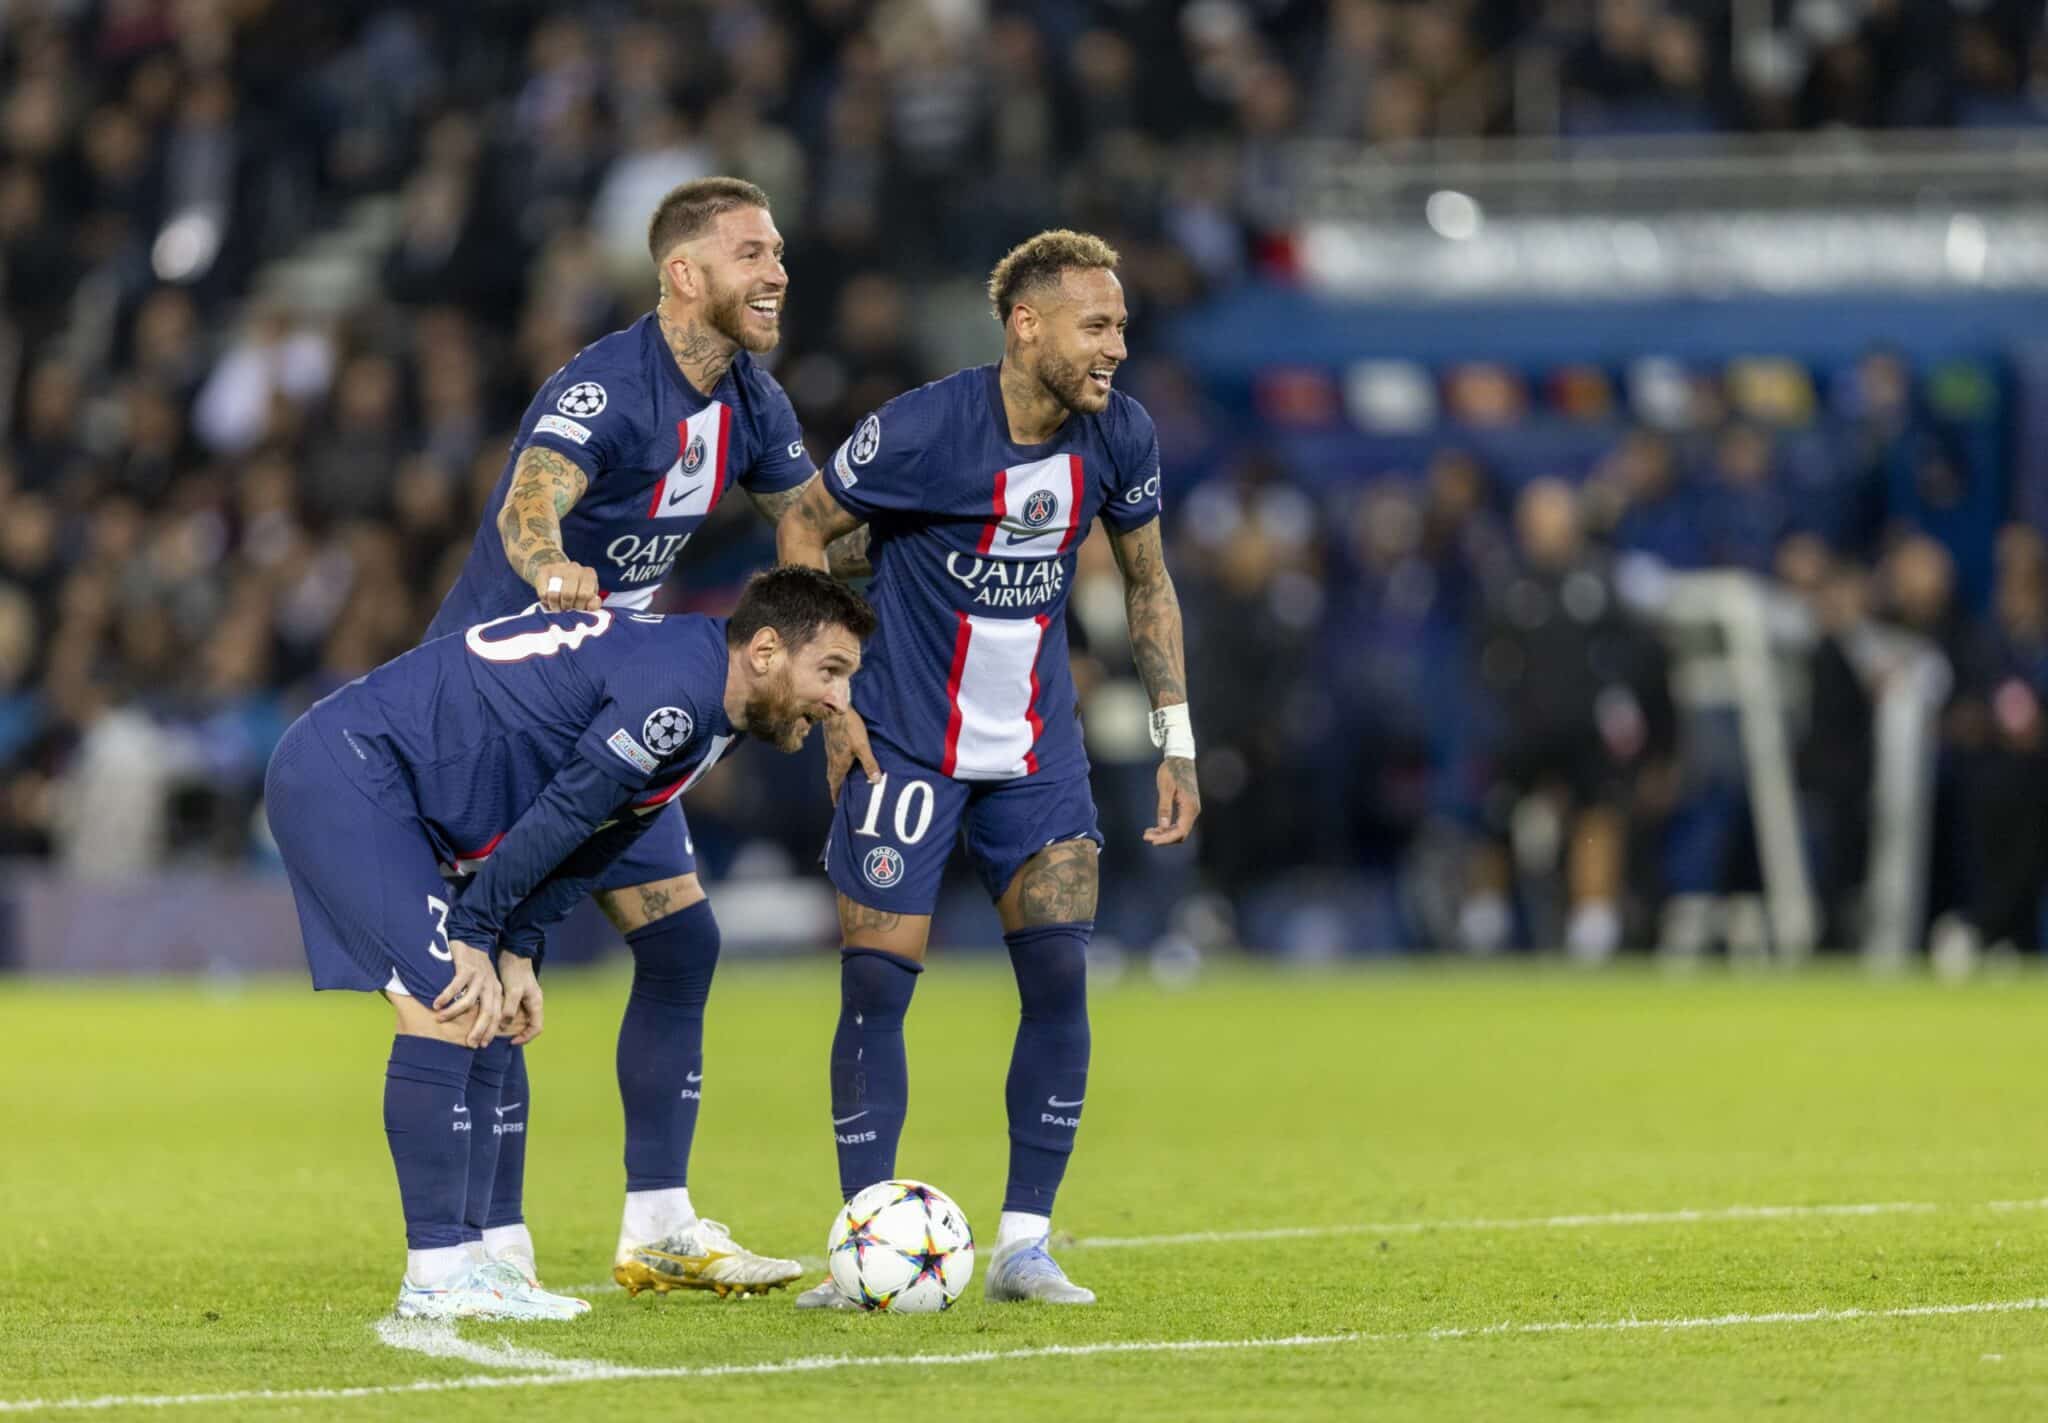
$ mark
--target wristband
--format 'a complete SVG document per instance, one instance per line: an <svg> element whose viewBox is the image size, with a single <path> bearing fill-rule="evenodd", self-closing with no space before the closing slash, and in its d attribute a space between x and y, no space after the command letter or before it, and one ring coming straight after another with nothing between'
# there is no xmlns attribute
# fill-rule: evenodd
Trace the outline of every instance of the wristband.
<svg viewBox="0 0 2048 1423"><path fill-rule="evenodd" d="M1160 748L1166 758L1195 759L1196 752L1188 706L1183 703L1157 708L1152 711L1149 723L1150 737L1155 747Z"/></svg>

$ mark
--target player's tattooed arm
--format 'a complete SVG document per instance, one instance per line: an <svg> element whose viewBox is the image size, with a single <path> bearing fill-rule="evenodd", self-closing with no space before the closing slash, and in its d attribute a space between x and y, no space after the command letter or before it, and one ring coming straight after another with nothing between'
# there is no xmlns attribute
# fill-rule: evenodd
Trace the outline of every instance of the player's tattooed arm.
<svg viewBox="0 0 2048 1423"><path fill-rule="evenodd" d="M1126 531L1111 530L1111 546L1124 581L1130 640L1136 667L1154 710L1187 703L1182 615L1176 591L1164 562L1160 520ZM1195 761L1189 756L1165 756L1157 773L1158 813L1156 824L1145 831L1143 839L1156 846L1185 841L1201 811Z"/></svg>
<svg viewBox="0 0 2048 1423"><path fill-rule="evenodd" d="M870 575L873 571L868 557L869 527L862 524L851 532L831 541L827 548L830 574L842 580ZM765 519L779 528L783 517L798 506L811 488L821 483L821 476L815 474L805 484L793 489L766 494L749 493L750 500Z"/></svg>
<svg viewBox="0 0 2048 1423"><path fill-rule="evenodd" d="M561 521L586 490L588 477L575 463L558 452L535 445L521 452L497 524L508 561L549 611L596 608L599 604L596 571L571 561L561 545Z"/></svg>
<svg viewBox="0 0 2048 1423"><path fill-rule="evenodd" d="M1130 640L1136 669L1154 708L1187 702L1182 617L1176 591L1164 562L1159 520L1154 520L1134 530L1111 532L1112 549L1124 581Z"/></svg>
<svg viewBox="0 0 2048 1423"><path fill-rule="evenodd" d="M865 526L832 496L821 477L814 478L800 489L798 498L777 519L778 561L801 564L831 572L840 572L832 565L831 547L857 533L865 536ZM864 542L859 549L864 560L866 548Z"/></svg>

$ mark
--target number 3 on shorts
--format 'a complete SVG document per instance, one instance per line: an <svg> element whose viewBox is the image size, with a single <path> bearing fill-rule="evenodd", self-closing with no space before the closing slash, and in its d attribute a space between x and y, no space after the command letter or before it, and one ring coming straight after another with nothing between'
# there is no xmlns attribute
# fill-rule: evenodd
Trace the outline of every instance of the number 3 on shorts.
<svg viewBox="0 0 2048 1423"><path fill-rule="evenodd" d="M935 806L935 797L931 784L922 780L911 780L902 783L896 795L893 822L897 842L905 846L917 844L929 830ZM857 836L880 838L879 823L891 779L886 773L873 781L865 815L855 832Z"/></svg>

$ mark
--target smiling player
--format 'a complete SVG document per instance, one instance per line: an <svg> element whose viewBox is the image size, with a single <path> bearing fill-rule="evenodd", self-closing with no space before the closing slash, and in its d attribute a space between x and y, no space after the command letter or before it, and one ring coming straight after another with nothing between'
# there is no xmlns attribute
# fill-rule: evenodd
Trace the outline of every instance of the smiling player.
<svg viewBox="0 0 2048 1423"><path fill-rule="evenodd" d="M1007 1192L986 1288L990 1299L1090 1304L1094 1294L1069 1282L1046 1250L1052 1208L1080 1122L1090 1053L1084 961L1097 901L1098 829L1069 669L1064 616L1081 540L1099 516L1123 574L1131 644L1163 750L1152 845L1184 841L1199 812L1178 600L1161 555L1159 451L1150 416L1111 384L1124 355L1125 306L1114 249L1091 235L1049 230L1014 249L993 270L988 293L1006 339L1001 364L966 370L899 397L866 419L777 528L782 559L825 568L829 543L866 522L872 534L873 597L881 623L853 697L858 716L827 725L836 807L827 856L844 934L841 1016L831 1055L831 1105L844 1195L891 1177L909 1098L902 1025L923 960L944 864L960 830L1004 927L1023 1008L1006 1089L1011 1148ZM863 722L881 773L847 769ZM805 1307L851 1307L829 1280L798 1299Z"/></svg>
<svg viewBox="0 0 2048 1423"><path fill-rule="evenodd" d="M776 345L788 283L782 242L761 189L733 178L706 178L673 189L650 218L649 243L661 290L657 308L632 326L593 342L548 380L530 404L493 498L498 518L478 529L470 556L427 633L432 638L517 612L537 599L544 610L646 609L692 535L735 484L773 522L816 477L794 413L779 384L752 358ZM797 1278L796 1261L757 1255L700 1226L688 1189L688 1167L703 1086L703 1019L721 940L699 878L688 828L678 803L597 881L597 903L632 948L636 969L620 1032L618 1082L625 1118L626 1197L613 1275L629 1289L707 1288L739 1278L756 1290ZM490 1192L486 1248L537 1280L533 1241L523 1219L523 1184L531 1094L523 1050L500 1041L479 1055L482 1078L500 1080L506 1137ZM864 531L841 546L834 571L858 571Z"/></svg>

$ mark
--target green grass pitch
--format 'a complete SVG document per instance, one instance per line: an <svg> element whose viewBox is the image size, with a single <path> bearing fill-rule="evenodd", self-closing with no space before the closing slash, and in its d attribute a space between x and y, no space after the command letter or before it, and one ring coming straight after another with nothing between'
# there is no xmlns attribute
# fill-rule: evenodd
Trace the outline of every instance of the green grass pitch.
<svg viewBox="0 0 2048 1423"><path fill-rule="evenodd" d="M1177 993L1137 976L1094 991L1095 1069L1080 1149L1061 1204L1062 1260L1104 1303L1084 1312L986 1304L975 1286L950 1314L907 1318L797 1314L787 1294L746 1301L595 1293L595 1314L575 1324L380 1338L402 1261L398 1203L379 1123L388 1016L380 1003L277 984L242 989L0 985L0 1416L67 1417L75 1400L177 1396L156 1418L886 1417L1191 1419L1668 1417L2041 1418L2048 1408L2048 1134L2040 1123L2048 980L2031 974L1957 988L1836 973L1693 977L1515 968L1213 974ZM824 1077L837 977L826 960L722 969L708 1024L706 1103L692 1175L697 1203L755 1247L817 1259L836 1201ZM528 1209L548 1281L559 1288L606 1278L621 1186L611 1046L626 979L613 969L553 981L548 1035L530 1051L535 1099ZM948 1189L991 1240L1003 1174L1002 1086L1015 1007L1006 968L941 960L922 982L910 1024L914 1100L900 1168ZM1172 1245L1158 1235L1260 1231L1271 1237Z"/></svg>

